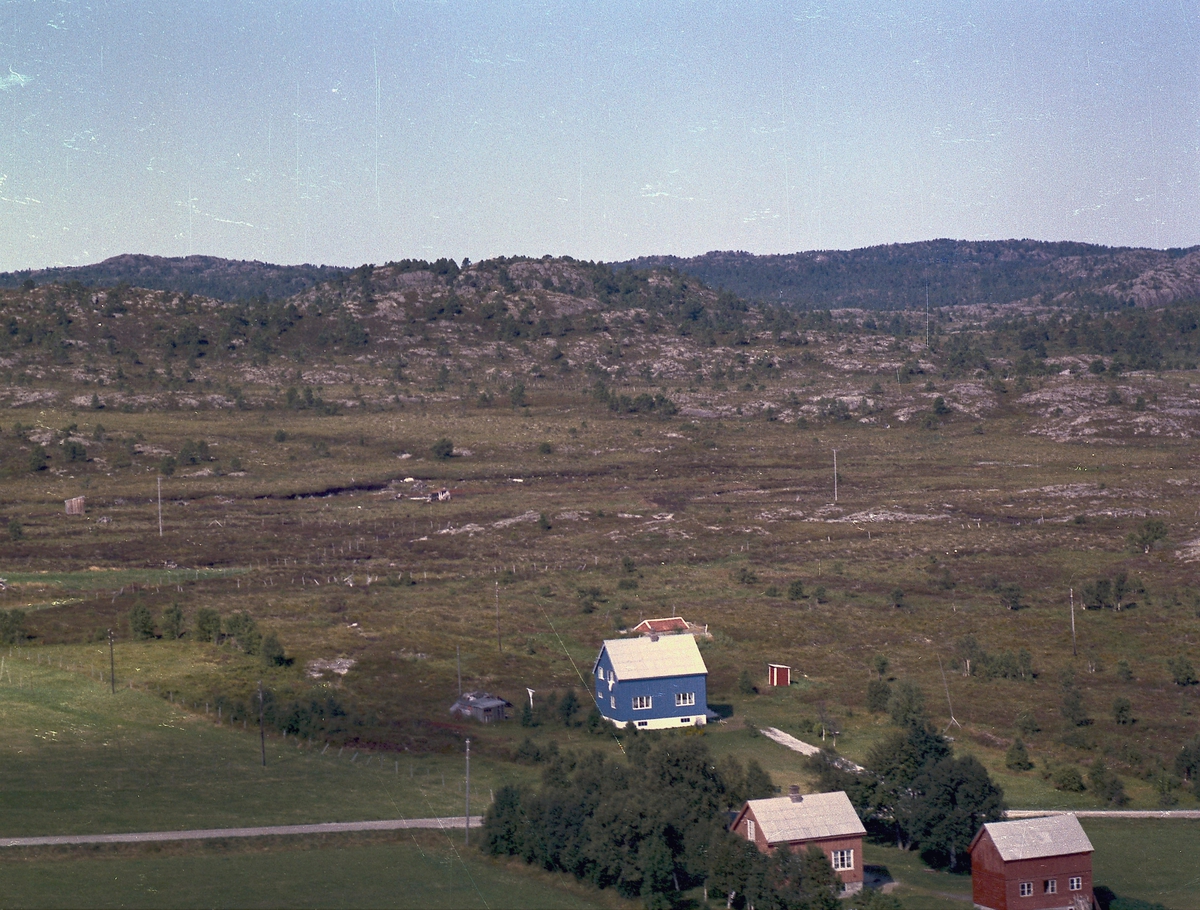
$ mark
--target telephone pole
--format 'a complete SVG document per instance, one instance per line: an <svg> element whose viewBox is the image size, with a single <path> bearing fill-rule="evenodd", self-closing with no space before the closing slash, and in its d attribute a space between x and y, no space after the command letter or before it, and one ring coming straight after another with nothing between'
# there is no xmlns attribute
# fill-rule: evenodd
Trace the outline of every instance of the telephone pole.
<svg viewBox="0 0 1200 910"><path fill-rule="evenodd" d="M466 772L465 787L466 793L465 810L464 843L469 845L470 805L470 739L466 738Z"/></svg>
<svg viewBox="0 0 1200 910"><path fill-rule="evenodd" d="M113 648L115 636L111 627L108 631L108 640L110 647L110 683L111 691L115 696L115 661Z"/></svg>
<svg viewBox="0 0 1200 910"><path fill-rule="evenodd" d="M160 539L163 535L162 515L161 500L161 475L159 475L157 479L158 503L158 528Z"/></svg>
<svg viewBox="0 0 1200 910"><path fill-rule="evenodd" d="M260 725L260 742L262 767L266 768L265 741L264 710L264 693L261 679L258 684L258 694L260 705L259 717Z"/></svg>

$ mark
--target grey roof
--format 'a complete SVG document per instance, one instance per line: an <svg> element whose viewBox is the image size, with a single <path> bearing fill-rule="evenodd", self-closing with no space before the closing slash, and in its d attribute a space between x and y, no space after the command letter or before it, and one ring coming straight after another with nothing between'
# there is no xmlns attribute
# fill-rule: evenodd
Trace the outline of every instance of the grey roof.
<svg viewBox="0 0 1200 910"><path fill-rule="evenodd" d="M834 792L805 795L800 802L793 802L790 797L750 800L748 805L769 844L865 834L865 828L843 790Z"/></svg>
<svg viewBox="0 0 1200 910"><path fill-rule="evenodd" d="M461 695L450 710L461 709L468 709L472 707L485 708L493 708L501 706L512 707L510 702L486 692L469 692Z"/></svg>
<svg viewBox="0 0 1200 910"><path fill-rule="evenodd" d="M983 825L1004 862L1062 855L1092 852L1093 847L1075 815L1069 814L1009 821L988 823Z"/></svg>
<svg viewBox="0 0 1200 910"><path fill-rule="evenodd" d="M668 635L655 638L649 637L609 640L604 641L602 649L607 650L617 679L621 681L687 675L708 674L693 635Z"/></svg>

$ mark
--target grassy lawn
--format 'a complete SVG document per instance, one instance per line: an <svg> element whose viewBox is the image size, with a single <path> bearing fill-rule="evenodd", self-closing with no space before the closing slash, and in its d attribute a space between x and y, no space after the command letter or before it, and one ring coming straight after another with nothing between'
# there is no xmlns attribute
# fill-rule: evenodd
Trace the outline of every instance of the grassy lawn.
<svg viewBox="0 0 1200 910"><path fill-rule="evenodd" d="M4 681L0 688L0 723L6 732L0 747L5 796L0 802L0 834L12 836L178 829L462 814L464 808L463 759L459 754L362 753L321 744L267 737L267 768L262 768L257 730L216 724L215 716L183 709L141 689L118 688L116 692L84 673L6 657ZM472 756L472 812L484 811L492 790L530 775L526 768Z"/></svg>
<svg viewBox="0 0 1200 910"><path fill-rule="evenodd" d="M139 849L134 856L116 852L85 856L75 853L54 856L39 852L0 860L0 876L4 881L3 905L14 908L142 908L272 907L323 908L595 908L637 906L620 900L613 892L592 892L565 876L543 873L520 864L498 863L480 855L475 848L429 831L389 843L356 843L353 839L325 841L277 841L268 846L222 843L176 850L162 855Z"/></svg>
<svg viewBox="0 0 1200 910"><path fill-rule="evenodd" d="M1200 821L1139 819L1124 820L1084 818L1080 820L1095 849L1093 860L1094 883L1106 886L1119 896L1157 902L1175 910L1190 910L1200 906Z"/></svg>

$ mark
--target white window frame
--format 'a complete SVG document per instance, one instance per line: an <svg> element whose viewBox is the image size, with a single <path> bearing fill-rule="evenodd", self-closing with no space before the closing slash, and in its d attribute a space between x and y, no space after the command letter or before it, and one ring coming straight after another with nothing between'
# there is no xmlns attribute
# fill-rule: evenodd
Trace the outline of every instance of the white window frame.
<svg viewBox="0 0 1200 910"><path fill-rule="evenodd" d="M653 696L641 695L632 697L632 710L650 710L653 706Z"/></svg>
<svg viewBox="0 0 1200 910"><path fill-rule="evenodd" d="M610 696L610 705L611 709L615 710L617 706L616 704L616 700L615 696Z"/></svg>
<svg viewBox="0 0 1200 910"><path fill-rule="evenodd" d="M831 862L832 868L836 871L845 871L854 869L854 849L848 849L846 850L835 850L831 851Z"/></svg>
<svg viewBox="0 0 1200 910"><path fill-rule="evenodd" d="M680 707L695 706L695 692L677 692L675 695L675 706Z"/></svg>
<svg viewBox="0 0 1200 910"><path fill-rule="evenodd" d="M1019 895L1022 897L1029 897L1033 896L1033 881L1019 882Z"/></svg>
<svg viewBox="0 0 1200 910"><path fill-rule="evenodd" d="M1069 891L1082 891L1082 876L1074 876L1069 878Z"/></svg>
<svg viewBox="0 0 1200 910"><path fill-rule="evenodd" d="M747 840L754 842L756 837L755 822L753 819L746 819L745 828Z"/></svg>
<svg viewBox="0 0 1200 910"><path fill-rule="evenodd" d="M1044 880L1044 894L1057 894L1057 880L1055 879Z"/></svg>

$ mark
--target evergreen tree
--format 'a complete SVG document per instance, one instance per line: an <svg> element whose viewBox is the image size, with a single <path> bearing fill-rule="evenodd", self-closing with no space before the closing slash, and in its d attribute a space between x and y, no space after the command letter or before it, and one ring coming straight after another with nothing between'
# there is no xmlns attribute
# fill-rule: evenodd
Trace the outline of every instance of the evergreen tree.
<svg viewBox="0 0 1200 910"><path fill-rule="evenodd" d="M146 640L154 637L154 624L153 617L148 607L140 601L133 606L129 616L131 634L135 640Z"/></svg>
<svg viewBox="0 0 1200 910"><path fill-rule="evenodd" d="M161 626L163 637L169 640L178 640L185 632L183 611L179 604L174 603L164 610L161 619Z"/></svg>
<svg viewBox="0 0 1200 910"><path fill-rule="evenodd" d="M1005 765L1008 769L1018 771L1026 771L1032 768L1033 764L1030 760L1026 747L1018 735L1005 753Z"/></svg>

